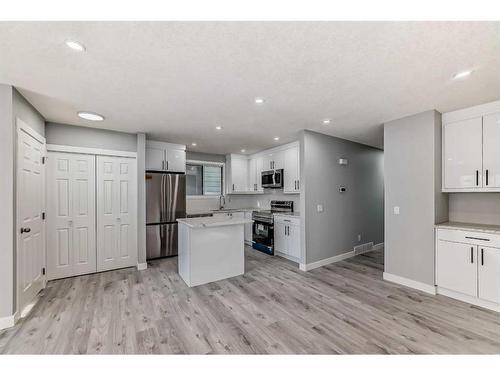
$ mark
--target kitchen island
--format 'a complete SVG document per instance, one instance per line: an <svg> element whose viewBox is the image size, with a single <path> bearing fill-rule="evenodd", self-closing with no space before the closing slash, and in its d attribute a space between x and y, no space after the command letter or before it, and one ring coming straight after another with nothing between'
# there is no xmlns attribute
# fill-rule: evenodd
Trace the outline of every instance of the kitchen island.
<svg viewBox="0 0 500 375"><path fill-rule="evenodd" d="M202 217L178 219L178 272L187 285L191 287L244 274L244 225L252 222L252 220L228 216L226 217Z"/></svg>

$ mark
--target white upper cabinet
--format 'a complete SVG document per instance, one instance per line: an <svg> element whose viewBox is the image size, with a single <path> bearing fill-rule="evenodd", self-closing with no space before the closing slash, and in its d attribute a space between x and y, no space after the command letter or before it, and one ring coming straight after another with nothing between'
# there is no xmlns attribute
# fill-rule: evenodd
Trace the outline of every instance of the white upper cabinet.
<svg viewBox="0 0 500 375"><path fill-rule="evenodd" d="M249 191L248 184L248 160L246 156L231 154L226 157L226 163L227 193L246 193Z"/></svg>
<svg viewBox="0 0 500 375"><path fill-rule="evenodd" d="M483 186L486 188L500 188L500 112L492 114L483 117Z"/></svg>
<svg viewBox="0 0 500 375"><path fill-rule="evenodd" d="M297 145L287 149L283 152L284 156L284 193L298 193L300 190L299 165L299 146Z"/></svg>
<svg viewBox="0 0 500 375"><path fill-rule="evenodd" d="M500 192L500 133L500 101L497 101L442 114L442 121L442 147L442 192Z"/></svg>
<svg viewBox="0 0 500 375"><path fill-rule="evenodd" d="M273 150L271 151L266 151L263 155L263 170L272 170L283 169L284 167L284 154L282 150Z"/></svg>
<svg viewBox="0 0 500 375"><path fill-rule="evenodd" d="M443 141L444 189L474 189L483 187L482 170L482 117L445 124L443 127Z"/></svg>
<svg viewBox="0 0 500 375"><path fill-rule="evenodd" d="M264 192L261 183L261 176L263 169L263 158L260 156L254 156L249 159L249 165L248 169L249 175L248 179L249 185L249 190L256 192Z"/></svg>
<svg viewBox="0 0 500 375"><path fill-rule="evenodd" d="M186 163L185 145L179 145L162 142L152 141L146 141L146 170L158 171L181 172L185 173Z"/></svg>

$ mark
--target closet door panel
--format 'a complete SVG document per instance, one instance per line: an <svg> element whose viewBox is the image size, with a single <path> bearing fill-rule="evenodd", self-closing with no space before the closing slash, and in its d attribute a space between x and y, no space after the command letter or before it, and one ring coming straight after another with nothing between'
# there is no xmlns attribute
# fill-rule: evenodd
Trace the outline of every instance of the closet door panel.
<svg viewBox="0 0 500 375"><path fill-rule="evenodd" d="M47 179L48 188L47 193L47 273L48 280L96 272L95 218L95 157L91 155L56 152L48 152Z"/></svg>
<svg viewBox="0 0 500 375"><path fill-rule="evenodd" d="M97 201L97 222L98 242L97 246L98 262L98 270L101 271L137 265L136 211L137 202L136 191L136 163L135 159L115 157L98 156L97 165L97 190L98 194Z"/></svg>

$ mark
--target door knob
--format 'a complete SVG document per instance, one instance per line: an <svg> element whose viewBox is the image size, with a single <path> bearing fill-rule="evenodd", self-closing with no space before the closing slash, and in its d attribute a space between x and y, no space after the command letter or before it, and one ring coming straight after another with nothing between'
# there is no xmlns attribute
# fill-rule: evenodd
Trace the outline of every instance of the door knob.
<svg viewBox="0 0 500 375"><path fill-rule="evenodd" d="M32 230L29 228L21 228L21 234L24 233L28 233Z"/></svg>

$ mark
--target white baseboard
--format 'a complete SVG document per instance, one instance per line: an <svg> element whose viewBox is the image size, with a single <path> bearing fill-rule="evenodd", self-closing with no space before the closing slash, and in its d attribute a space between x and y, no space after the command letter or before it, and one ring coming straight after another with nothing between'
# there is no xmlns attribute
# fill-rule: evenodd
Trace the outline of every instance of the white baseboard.
<svg viewBox="0 0 500 375"><path fill-rule="evenodd" d="M7 329L5 328L10 328L14 326L16 322L16 318L15 314L10 316L4 317L0 317L0 330Z"/></svg>
<svg viewBox="0 0 500 375"><path fill-rule="evenodd" d="M324 259L311 263L306 264L302 263L299 266L300 270L304 271L308 271L317 268L333 263L341 261L350 258L354 256L354 251L349 251L349 252Z"/></svg>
<svg viewBox="0 0 500 375"><path fill-rule="evenodd" d="M466 303L479 306L493 311L500 312L500 304L495 303L480 299L479 298L467 295L444 288L437 287L437 294L443 295L451 298L459 300Z"/></svg>
<svg viewBox="0 0 500 375"><path fill-rule="evenodd" d="M371 248L366 250L361 253L357 253L353 250L339 255L328 258L315 262L307 264L301 263L299 265L299 269L303 271L307 271L326 265L344 260L352 257L358 255L366 253L372 251L379 250L384 248L384 242L376 244Z"/></svg>
<svg viewBox="0 0 500 375"><path fill-rule="evenodd" d="M137 270L139 271L146 270L147 268L147 262L143 263L138 263L137 266Z"/></svg>
<svg viewBox="0 0 500 375"><path fill-rule="evenodd" d="M436 287L431 285L416 281L410 279L384 272L383 277L384 280L399 284L405 286L425 292L436 296Z"/></svg>

